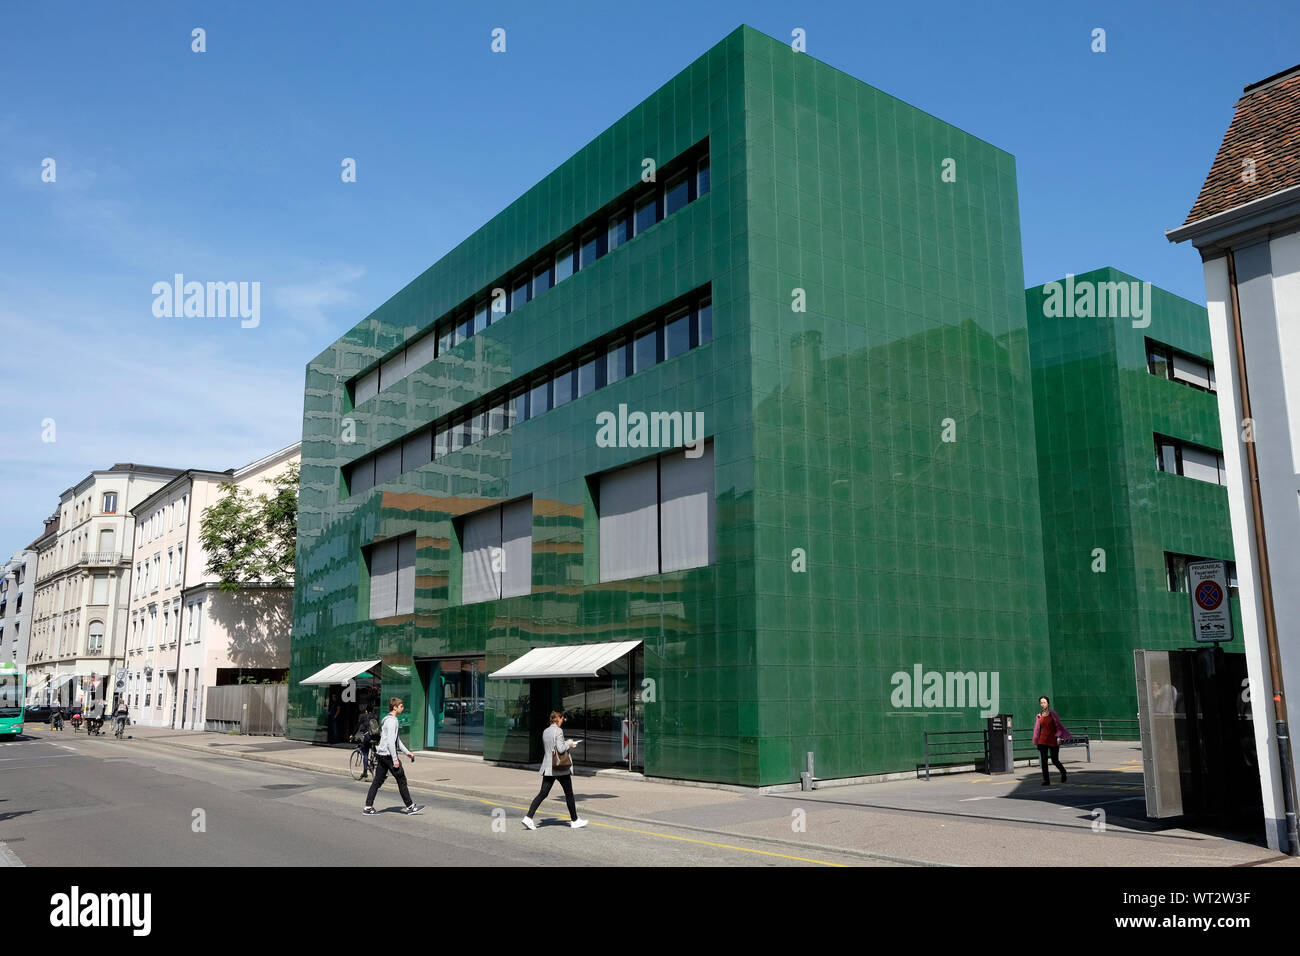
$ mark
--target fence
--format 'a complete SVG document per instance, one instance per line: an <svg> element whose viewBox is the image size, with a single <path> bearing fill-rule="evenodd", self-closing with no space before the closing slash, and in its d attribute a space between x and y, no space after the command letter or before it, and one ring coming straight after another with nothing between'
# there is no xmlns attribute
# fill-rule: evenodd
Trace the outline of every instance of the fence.
<svg viewBox="0 0 1300 956"><path fill-rule="evenodd" d="M1098 741L1104 741L1108 738L1114 741L1133 741L1140 740L1140 726L1138 717L1132 718L1073 718L1066 723L1072 733L1083 733Z"/></svg>
<svg viewBox="0 0 1300 956"><path fill-rule="evenodd" d="M286 729L288 684L244 684L213 687L207 689L207 705L204 729L208 731L254 735L283 736Z"/></svg>

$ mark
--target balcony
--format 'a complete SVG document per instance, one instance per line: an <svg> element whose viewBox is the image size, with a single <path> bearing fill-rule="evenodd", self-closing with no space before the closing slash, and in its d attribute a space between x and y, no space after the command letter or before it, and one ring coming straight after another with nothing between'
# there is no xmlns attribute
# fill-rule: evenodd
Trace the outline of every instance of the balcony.
<svg viewBox="0 0 1300 956"><path fill-rule="evenodd" d="M90 552L81 556L78 563L82 566L117 566L123 559L122 552Z"/></svg>

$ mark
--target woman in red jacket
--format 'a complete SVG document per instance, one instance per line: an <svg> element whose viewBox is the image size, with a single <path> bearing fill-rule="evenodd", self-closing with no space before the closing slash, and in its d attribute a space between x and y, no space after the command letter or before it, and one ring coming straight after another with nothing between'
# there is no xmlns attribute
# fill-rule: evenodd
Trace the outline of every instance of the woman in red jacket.
<svg viewBox="0 0 1300 956"><path fill-rule="evenodd" d="M1050 709L1050 699L1044 695L1040 700L1040 712L1036 717L1033 733L1033 741L1039 752L1044 786L1050 785L1048 757L1061 773L1061 783L1066 783L1067 773L1059 758L1059 749L1060 741L1068 739L1071 735L1054 710Z"/></svg>

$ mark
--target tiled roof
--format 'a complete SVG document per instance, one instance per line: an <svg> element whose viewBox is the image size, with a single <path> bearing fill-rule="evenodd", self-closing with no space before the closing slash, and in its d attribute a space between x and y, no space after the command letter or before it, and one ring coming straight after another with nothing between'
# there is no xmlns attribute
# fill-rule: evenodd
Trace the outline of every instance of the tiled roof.
<svg viewBox="0 0 1300 956"><path fill-rule="evenodd" d="M1293 186L1300 185L1300 65L1247 87L1235 108L1235 113L1199 195L1184 224L1189 224ZM1253 160L1253 182L1246 174L1246 160Z"/></svg>

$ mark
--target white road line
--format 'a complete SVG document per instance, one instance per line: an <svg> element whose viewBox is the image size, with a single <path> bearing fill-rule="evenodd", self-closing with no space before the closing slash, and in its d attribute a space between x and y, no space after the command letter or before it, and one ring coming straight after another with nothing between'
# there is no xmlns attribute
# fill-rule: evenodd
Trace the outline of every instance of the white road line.
<svg viewBox="0 0 1300 956"><path fill-rule="evenodd" d="M29 760L50 759L57 759L64 758L71 755L65 754L60 755L37 755L25 757L0 758L0 762L25 761ZM80 754L73 753L72 755L80 756Z"/></svg>
<svg viewBox="0 0 1300 956"><path fill-rule="evenodd" d="M4 842L0 842L0 867L25 867L25 864L8 847Z"/></svg>

